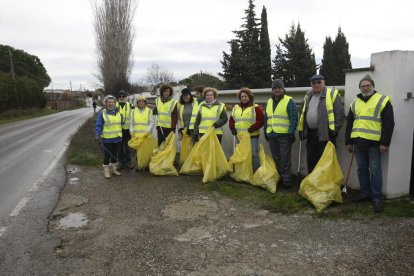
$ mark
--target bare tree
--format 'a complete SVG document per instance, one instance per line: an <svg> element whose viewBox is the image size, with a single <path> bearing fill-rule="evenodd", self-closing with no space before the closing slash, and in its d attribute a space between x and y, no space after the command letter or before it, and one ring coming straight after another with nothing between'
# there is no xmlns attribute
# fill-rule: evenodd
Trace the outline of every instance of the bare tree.
<svg viewBox="0 0 414 276"><path fill-rule="evenodd" d="M136 4L135 0L102 0L100 5L97 0L93 1L94 17L94 27L97 51L98 78L102 83L104 88L105 94L117 94L120 89L129 90L129 79L132 69L133 63L132 54L134 35L132 23L136 8Z"/></svg>
<svg viewBox="0 0 414 276"><path fill-rule="evenodd" d="M166 68L161 68L160 65L156 64L152 64L150 68L147 69L146 80L146 84L150 87L151 87L152 92L155 92L157 87L161 84L164 83L169 83L174 81L173 72Z"/></svg>

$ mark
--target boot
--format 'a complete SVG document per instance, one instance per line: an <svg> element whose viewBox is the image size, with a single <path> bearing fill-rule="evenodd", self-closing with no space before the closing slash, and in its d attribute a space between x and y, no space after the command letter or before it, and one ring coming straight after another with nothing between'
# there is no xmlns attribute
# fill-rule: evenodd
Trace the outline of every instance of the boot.
<svg viewBox="0 0 414 276"><path fill-rule="evenodd" d="M110 165L103 165L104 173L104 177L107 179L111 178Z"/></svg>
<svg viewBox="0 0 414 276"><path fill-rule="evenodd" d="M111 165L112 171L113 174L118 176L122 175L117 169L117 165L118 164L114 163L109 164Z"/></svg>

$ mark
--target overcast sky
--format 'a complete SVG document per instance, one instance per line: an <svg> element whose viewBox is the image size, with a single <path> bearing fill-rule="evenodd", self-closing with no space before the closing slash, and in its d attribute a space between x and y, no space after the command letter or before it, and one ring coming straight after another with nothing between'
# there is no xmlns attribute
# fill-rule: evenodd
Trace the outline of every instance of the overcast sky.
<svg viewBox="0 0 414 276"><path fill-rule="evenodd" d="M134 21L135 41L133 55L134 65L130 80L139 83L144 77L148 68L155 63L172 71L177 81L200 71L216 74L221 71L222 51L229 51L228 41L235 37L232 31L238 30L243 23L244 11L248 6L248 0L137 0L138 4ZM260 18L262 6L266 7L268 15L268 26L273 58L278 37L284 37L292 24L299 22L319 64L323 51L323 45L326 36L335 37L340 25L349 43L352 64L354 68L369 66L369 62L371 53L393 50L414 50L414 2L407 0L384 1L380 0L349 0L345 1L323 0L255 0L256 16ZM69 88L71 82L74 89L84 88L93 89L99 84L96 78L95 44L93 28L93 14L91 0L0 0L0 43L21 49L40 58L52 80L54 88Z"/></svg>

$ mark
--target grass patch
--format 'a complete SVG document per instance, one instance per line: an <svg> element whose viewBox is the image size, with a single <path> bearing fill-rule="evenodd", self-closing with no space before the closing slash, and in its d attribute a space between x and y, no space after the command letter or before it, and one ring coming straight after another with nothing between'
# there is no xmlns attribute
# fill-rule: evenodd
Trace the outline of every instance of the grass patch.
<svg viewBox="0 0 414 276"><path fill-rule="evenodd" d="M32 118L48 115L53 114L59 112L59 111L51 109L45 108L41 109L35 108L31 108L27 109L18 109L8 110L1 113L0 114L0 124L4 124Z"/></svg>
<svg viewBox="0 0 414 276"><path fill-rule="evenodd" d="M242 183L227 181L218 181L220 182L215 182L205 185L206 189L212 191L216 191L224 195L237 198L244 199L260 206L265 209L275 213L290 214L301 213L312 207L307 201L296 193L292 192L277 192L273 194L263 189Z"/></svg>
<svg viewBox="0 0 414 276"><path fill-rule="evenodd" d="M316 211L312 204L298 194L298 185L289 190L284 190L282 187L273 194L267 191L244 183L240 183L229 180L224 180L211 183L205 185L206 190L215 191L226 196L241 199L254 204L273 213L279 213L288 215L295 214L309 214L315 218L335 220L344 220L373 219L389 217L390 218L414 218L414 198L408 198L388 200L385 201L385 211L382 213L374 213L370 202L360 203L351 203L352 195L356 195L356 191L349 191L350 195L346 197L343 197L344 203L342 204L333 203L320 213Z"/></svg>
<svg viewBox="0 0 414 276"><path fill-rule="evenodd" d="M96 143L94 139L95 135L95 127L96 117L94 116L88 119L83 125L79 127L77 132L71 137L71 141L67 153L67 159L68 163L76 165L96 166L102 164L102 152L101 148L98 143Z"/></svg>

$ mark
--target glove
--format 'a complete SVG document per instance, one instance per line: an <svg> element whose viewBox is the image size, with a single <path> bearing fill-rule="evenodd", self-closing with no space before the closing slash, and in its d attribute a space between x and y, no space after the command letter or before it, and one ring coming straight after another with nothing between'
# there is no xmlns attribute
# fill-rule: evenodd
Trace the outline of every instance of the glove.
<svg viewBox="0 0 414 276"><path fill-rule="evenodd" d="M251 127L248 129L248 133L253 133L254 131Z"/></svg>
<svg viewBox="0 0 414 276"><path fill-rule="evenodd" d="M269 140L269 138L267 134L265 132L264 136L266 141L268 142Z"/></svg>
<svg viewBox="0 0 414 276"><path fill-rule="evenodd" d="M198 139L198 135L194 135L193 134L192 139L194 142L198 142L199 138Z"/></svg>
<svg viewBox="0 0 414 276"><path fill-rule="evenodd" d="M303 132L304 131L299 131L299 136L300 140L304 140L305 138Z"/></svg>
<svg viewBox="0 0 414 276"><path fill-rule="evenodd" d="M238 133L236 129L234 128L235 129L231 129L231 133L235 136L237 136L237 132Z"/></svg>
<svg viewBox="0 0 414 276"><path fill-rule="evenodd" d="M95 142L99 143L99 137L95 137Z"/></svg>
<svg viewBox="0 0 414 276"><path fill-rule="evenodd" d="M187 127L186 134L189 136L191 136L191 130L188 128Z"/></svg>
<svg viewBox="0 0 414 276"><path fill-rule="evenodd" d="M329 136L334 139L336 139L338 135L338 132L335 130L331 131L330 129L329 133Z"/></svg>
<svg viewBox="0 0 414 276"><path fill-rule="evenodd" d="M289 134L289 140L292 145L296 140L295 134Z"/></svg>
<svg viewBox="0 0 414 276"><path fill-rule="evenodd" d="M182 135L183 135L183 130L185 129L181 128L177 131Z"/></svg>

